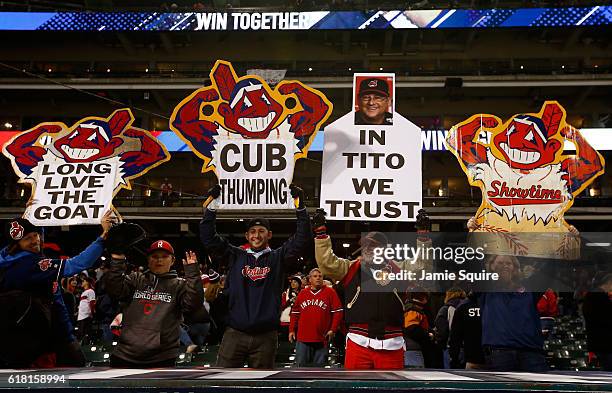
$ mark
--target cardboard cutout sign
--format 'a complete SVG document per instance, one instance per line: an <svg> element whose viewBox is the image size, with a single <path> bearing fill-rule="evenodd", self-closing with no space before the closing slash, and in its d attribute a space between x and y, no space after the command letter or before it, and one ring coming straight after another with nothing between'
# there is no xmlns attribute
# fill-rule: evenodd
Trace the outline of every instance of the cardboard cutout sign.
<svg viewBox="0 0 612 393"><path fill-rule="evenodd" d="M113 196L122 188L131 189L130 180L144 174L151 169L170 159L170 155L162 144L147 131L132 127L134 117L129 109L121 109L114 112L107 118L87 117L70 127L60 122L42 123L13 137L3 148L3 154L9 158L21 182L32 184L34 203L26 209L24 216L36 225L50 226L88 224L97 224L104 213L111 205Z"/></svg>
<svg viewBox="0 0 612 393"><path fill-rule="evenodd" d="M483 199L476 215L477 232L554 232L567 233L569 225L562 216L573 205L574 197L587 187L595 178L604 172L604 158L586 142L578 130L566 123L566 111L557 101L546 101L539 113L517 114L504 123L499 117L486 114L475 115L453 127L447 136L447 147L457 158L472 185L481 188ZM552 249L558 246L553 243L547 245L539 244L539 251L534 251L534 247L524 249L525 254L553 255L542 248ZM564 140L572 142L576 147L576 155L563 155Z"/></svg>
<svg viewBox="0 0 612 393"><path fill-rule="evenodd" d="M201 172L214 171L222 188L220 209L285 209L291 207L292 200L289 195L288 187L291 183L296 160L307 155L308 150L318 130L331 113L332 105L322 93L297 81L282 81L273 89L260 77L255 75L237 76L230 62L218 60L210 74L212 86L200 88L180 102L173 112L170 123L171 128L205 162Z"/></svg>
<svg viewBox="0 0 612 393"><path fill-rule="evenodd" d="M330 220L381 221L416 221L416 214L421 205L422 196L421 163L421 135L420 128L397 113L390 113L388 108L393 108L391 102L394 95L393 74L356 74L354 80L354 88L357 106L355 112L351 112L326 127L321 186L321 208L325 209Z"/></svg>

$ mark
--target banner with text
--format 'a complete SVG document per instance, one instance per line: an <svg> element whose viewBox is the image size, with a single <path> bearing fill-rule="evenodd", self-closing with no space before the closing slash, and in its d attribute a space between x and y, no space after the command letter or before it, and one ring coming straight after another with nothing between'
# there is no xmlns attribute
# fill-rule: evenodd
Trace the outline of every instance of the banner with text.
<svg viewBox="0 0 612 393"><path fill-rule="evenodd" d="M100 222L100 218L111 205L118 164L118 160L111 159L105 162L87 163L39 164L36 176L38 184L34 193L34 202L26 211L24 217L35 225L43 225L52 226L82 224L95 224Z"/></svg>
<svg viewBox="0 0 612 393"><path fill-rule="evenodd" d="M472 186L479 187L483 196L481 204L473 219L473 231L503 234L498 252L515 251L520 255L547 257L560 257L575 256L579 245L573 229L564 219L564 214L572 205L575 198L605 170L605 159L588 142L577 129L567 123L565 109L556 101L546 101L538 113L525 113L517 114L506 120L490 114L477 114L452 127L447 137L448 148L457 159ZM561 235L546 242L535 241L528 235L516 237L507 248L507 234L523 232L560 233ZM576 154L564 154L564 144L569 141L576 146Z"/></svg>
<svg viewBox="0 0 612 393"><path fill-rule="evenodd" d="M416 221L416 214L422 203L421 156L421 135L420 128L397 113L392 113L394 92L393 78L388 74L373 74L366 76L360 74L355 77L354 89L355 93L355 111L347 114L326 127L321 184L321 208L325 209L330 220L379 221Z"/></svg>
<svg viewBox="0 0 612 393"><path fill-rule="evenodd" d="M15 135L3 147L3 154L10 159L14 170L21 182L31 184L33 191L30 204L24 215L34 224L44 226L54 226L80 224L98 224L104 213L111 205L113 196L122 188L131 189L130 180L143 175L153 168L170 159L170 155L162 143L147 131L133 127L134 117L129 109L118 109L107 118L88 117L70 126L60 122L46 122Z"/></svg>
<svg viewBox="0 0 612 393"><path fill-rule="evenodd" d="M332 105L322 93L297 81L280 81L273 90L264 79L257 75L237 76L230 62L218 60L210 74L212 86L200 88L187 97L175 107L169 126L204 162L202 172L214 171L221 186L220 208L232 210L253 209L282 209L291 208L292 200L289 196L288 187L292 181L295 161L307 155L308 150L321 126L331 114Z"/></svg>

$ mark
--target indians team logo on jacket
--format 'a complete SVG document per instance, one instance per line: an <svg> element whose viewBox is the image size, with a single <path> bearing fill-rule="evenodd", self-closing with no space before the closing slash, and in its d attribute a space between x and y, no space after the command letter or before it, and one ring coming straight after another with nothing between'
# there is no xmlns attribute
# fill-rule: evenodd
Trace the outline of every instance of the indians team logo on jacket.
<svg viewBox="0 0 612 393"><path fill-rule="evenodd" d="M129 109L121 109L112 113L108 118L90 117L83 119L71 126L58 122L42 123L13 137L3 148L3 152L11 161L15 171L22 181L35 182L33 175L40 163L80 163L103 162L118 165L118 175L114 185L115 194L122 187L130 188L129 179L145 174L148 170L170 159L169 154L163 145L147 131L133 127L134 117Z"/></svg>
<svg viewBox="0 0 612 393"><path fill-rule="evenodd" d="M212 86L200 88L183 100L175 109L171 117L170 126L192 149L205 163L203 168L204 172L214 169L218 159L215 145L222 139L234 138L257 139L294 139L296 146L295 159L306 156L308 149L318 130L331 113L332 105L322 93L304 85L298 81L281 81L273 90L260 76L249 75L238 78L230 62L218 60L210 74Z"/></svg>
<svg viewBox="0 0 612 393"><path fill-rule="evenodd" d="M253 281L262 280L260 279L265 279L270 271L270 267L256 267L244 266L242 270L242 275L249 278Z"/></svg>
<svg viewBox="0 0 612 393"><path fill-rule="evenodd" d="M478 225L485 231L486 222L493 221L498 228L522 231L567 231L568 224L563 220L563 213L570 208L575 197L604 171L604 158L590 146L577 129L566 123L566 111L557 101L546 101L539 113L520 114L513 116L505 123L497 116L482 114L475 115L453 127L447 136L447 144L451 152L456 156L467 175L471 185L480 187L484 198L476 215ZM576 145L576 155L562 155L565 140Z"/></svg>
<svg viewBox="0 0 612 393"><path fill-rule="evenodd" d="M13 221L12 223L11 221L10 235L13 240L20 240L23 238L24 232L25 231L23 227L17 221Z"/></svg>

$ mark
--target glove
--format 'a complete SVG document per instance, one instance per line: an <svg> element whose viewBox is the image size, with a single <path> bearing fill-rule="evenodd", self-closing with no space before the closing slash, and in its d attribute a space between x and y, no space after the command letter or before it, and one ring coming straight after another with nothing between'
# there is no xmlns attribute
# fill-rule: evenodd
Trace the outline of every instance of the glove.
<svg viewBox="0 0 612 393"><path fill-rule="evenodd" d="M326 213L324 209L318 208L313 216L312 221L312 225L315 236L321 236L326 234L326 218L325 220Z"/></svg>
<svg viewBox="0 0 612 393"><path fill-rule="evenodd" d="M298 204L297 208L300 209L304 208L304 206L305 194L303 189L299 187L292 183L289 187L290 191L291 197L295 199L298 198Z"/></svg>
<svg viewBox="0 0 612 393"><path fill-rule="evenodd" d="M431 222L425 209L419 209L417 214L415 227L417 231L427 231L427 232L431 231Z"/></svg>
<svg viewBox="0 0 612 393"><path fill-rule="evenodd" d="M211 197L214 199L218 198L220 196L221 190L221 186L218 184L216 184L216 185L209 189L205 195L205 198Z"/></svg>
<svg viewBox="0 0 612 393"><path fill-rule="evenodd" d="M105 243L106 250L110 253L119 254L124 254L134 245L146 237L146 231L138 224L123 222L112 226L109 230Z"/></svg>

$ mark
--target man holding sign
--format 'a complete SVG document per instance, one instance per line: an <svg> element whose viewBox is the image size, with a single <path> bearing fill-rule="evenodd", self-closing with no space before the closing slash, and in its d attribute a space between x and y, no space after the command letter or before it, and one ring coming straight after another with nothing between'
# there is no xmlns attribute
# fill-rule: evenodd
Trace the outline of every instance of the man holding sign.
<svg viewBox="0 0 612 393"><path fill-rule="evenodd" d="M226 288L229 295L229 309L228 326L224 334L218 354L217 363L218 367L241 368L246 361L251 368L273 368L278 339L277 332L280 315L280 303L284 280L284 265L290 260L304 254L310 242L310 220L304 204L304 190L294 185L290 185L291 195L297 202L297 224L296 233L278 248L273 250L268 246L272 233L269 221L263 217L250 220L245 235L250 247L246 250L232 245L225 239L216 233L216 208L221 192L221 187L217 185L208 191L208 197L205 203L206 211L200 225L200 236L207 252L228 261L228 268Z"/></svg>
<svg viewBox="0 0 612 393"><path fill-rule="evenodd" d="M48 259L42 253L42 228L34 226L27 219L15 218L7 223L6 232L10 240L8 245L0 251L0 313L3 317L0 323L0 367L29 367L38 360L37 364L43 366L68 365L75 366L84 365L85 360L80 350L80 346L72 334L72 326L59 289L58 282L63 277L69 277L93 266L102 254L106 238L113 221L111 213L107 212L101 220L102 234L79 255L68 259Z"/></svg>

